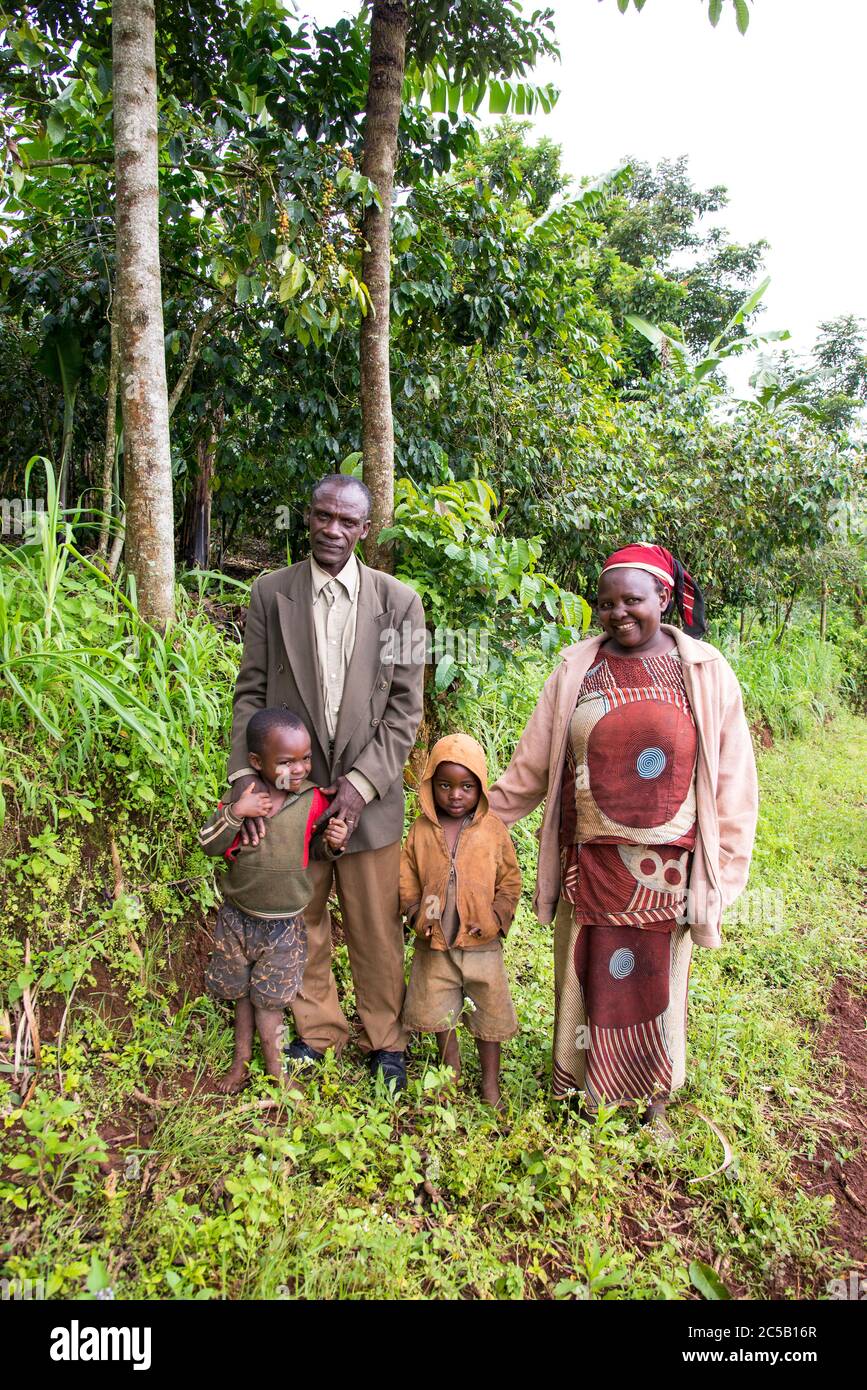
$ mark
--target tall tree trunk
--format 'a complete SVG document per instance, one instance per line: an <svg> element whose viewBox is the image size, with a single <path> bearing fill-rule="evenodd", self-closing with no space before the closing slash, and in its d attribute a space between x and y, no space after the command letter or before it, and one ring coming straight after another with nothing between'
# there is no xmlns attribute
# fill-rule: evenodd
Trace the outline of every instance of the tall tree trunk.
<svg viewBox="0 0 867 1390"><path fill-rule="evenodd" d="M776 636L776 644L780 645L782 641L790 620L797 595L797 589L792 594L787 605L783 619ZM779 605L777 605L777 617L779 621Z"/></svg>
<svg viewBox="0 0 867 1390"><path fill-rule="evenodd" d="M827 634L827 623L828 591L827 580L823 578L821 585L820 608L820 640L825 641Z"/></svg>
<svg viewBox="0 0 867 1390"><path fill-rule="evenodd" d="M181 553L184 564L193 568L207 569L209 564L212 492L212 484L217 443L223 418L222 407L218 409L199 437L196 448L198 469L195 486L190 492L186 502L182 534Z"/></svg>
<svg viewBox="0 0 867 1390"><path fill-rule="evenodd" d="M102 557L107 557L112 505L113 482L116 463L117 441L117 397L119 366L118 323L118 306L116 292L113 298L111 320L109 376L106 407L106 426L102 468L99 506L101 511L100 530L97 554Z"/></svg>
<svg viewBox="0 0 867 1390"><path fill-rule="evenodd" d="M127 566L136 580L139 609L146 620L164 628L174 617L174 534L171 467L159 254L155 14L152 0L112 0L112 27L116 196L116 276L119 305L120 378L124 433Z"/></svg>
<svg viewBox="0 0 867 1390"><path fill-rule="evenodd" d="M366 106L362 171L376 186L381 199L381 209L372 204L365 212L362 232L370 249L363 253L362 274L369 291L373 307L362 321L360 342L363 478L372 495L372 523L364 550L369 563L383 569L391 569L391 548L378 546L379 531L392 523L394 499L394 439L390 379L390 271L392 190L397 153L408 17L406 0L372 0L370 72Z"/></svg>
<svg viewBox="0 0 867 1390"><path fill-rule="evenodd" d="M72 448L74 428L74 413L78 387L77 380L71 382L65 370L62 354L58 354L60 362L60 368L64 401L63 430L60 470L58 482L58 499L61 510L66 509L73 495L73 487L70 480L72 475Z"/></svg>

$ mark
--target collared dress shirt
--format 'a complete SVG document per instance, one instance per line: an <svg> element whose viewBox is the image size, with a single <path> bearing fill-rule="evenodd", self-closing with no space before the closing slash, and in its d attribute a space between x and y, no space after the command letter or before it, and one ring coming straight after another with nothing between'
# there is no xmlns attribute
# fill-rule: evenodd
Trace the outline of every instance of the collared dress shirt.
<svg viewBox="0 0 867 1390"><path fill-rule="evenodd" d="M355 644L359 582L359 568L353 553L339 574L333 577L320 567L311 555L313 617L319 679L322 691L327 731L333 745L347 672ZM369 778L356 769L351 769L346 777L368 804L379 794ZM230 785L242 776L259 775L251 767L242 767L229 777Z"/></svg>
<svg viewBox="0 0 867 1390"><path fill-rule="evenodd" d="M341 571L333 577L320 567L311 555L313 617L319 672L328 735L333 744L337 727L347 671L355 645L359 573L356 557L352 554ZM368 778L353 768L346 776L368 804L378 794Z"/></svg>

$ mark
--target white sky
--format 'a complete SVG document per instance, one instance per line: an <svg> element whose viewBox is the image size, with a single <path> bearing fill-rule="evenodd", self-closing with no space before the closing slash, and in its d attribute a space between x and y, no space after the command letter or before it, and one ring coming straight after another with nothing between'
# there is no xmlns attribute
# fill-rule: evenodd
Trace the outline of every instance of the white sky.
<svg viewBox="0 0 867 1390"><path fill-rule="evenodd" d="M536 131L562 143L564 168L576 176L601 174L630 156L652 163L686 154L693 182L701 186L722 183L729 189L730 205L719 218L736 240L769 240L765 271L772 276L761 326L791 330L790 350L808 350L819 322L848 312L867 317L867 286L862 245L867 201L864 174L867 7L862 0L754 0L747 35L738 34L730 0L716 29L709 25L706 0L648 0L643 11L620 14L614 0L547 0L554 10L562 63L536 68L534 81L554 80L562 92L554 111L535 120ZM301 0L298 7L325 23L357 10L351 0ZM547 1L524 0L525 15ZM737 371L736 385L745 386L746 372Z"/></svg>

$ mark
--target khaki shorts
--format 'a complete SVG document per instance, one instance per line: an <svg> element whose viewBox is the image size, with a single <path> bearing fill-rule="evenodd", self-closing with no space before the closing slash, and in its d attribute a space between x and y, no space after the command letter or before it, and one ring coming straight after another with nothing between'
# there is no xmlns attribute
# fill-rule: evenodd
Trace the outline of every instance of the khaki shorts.
<svg viewBox="0 0 867 1390"><path fill-rule="evenodd" d="M461 1018L472 1035L483 1041L502 1042L518 1033L518 1021L511 997L501 948L484 950L466 949L436 950L419 937L416 942L402 1019L404 1026L412 1031L431 1032L450 1031ZM466 1009L467 999L474 1008Z"/></svg>

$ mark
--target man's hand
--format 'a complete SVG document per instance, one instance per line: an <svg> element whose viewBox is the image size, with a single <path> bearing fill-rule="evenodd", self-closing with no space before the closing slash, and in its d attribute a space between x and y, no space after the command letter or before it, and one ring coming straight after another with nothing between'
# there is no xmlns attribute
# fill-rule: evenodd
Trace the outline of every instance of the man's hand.
<svg viewBox="0 0 867 1390"><path fill-rule="evenodd" d="M314 835L322 830L327 821L332 818L345 822L346 828L346 835L344 843L348 841L358 824L362 812L366 804L363 796L359 793L346 776L340 776L335 784L321 789L324 795L334 796L328 808L318 819L313 828Z"/></svg>
<svg viewBox="0 0 867 1390"><path fill-rule="evenodd" d="M268 795L268 788L263 779L257 777L247 782L245 778L237 778L232 785L232 794L228 804L234 809L239 801L250 793ZM245 819L240 831L241 845L257 845L266 835L264 814L258 814ZM241 811L235 811L236 815L246 814Z"/></svg>

